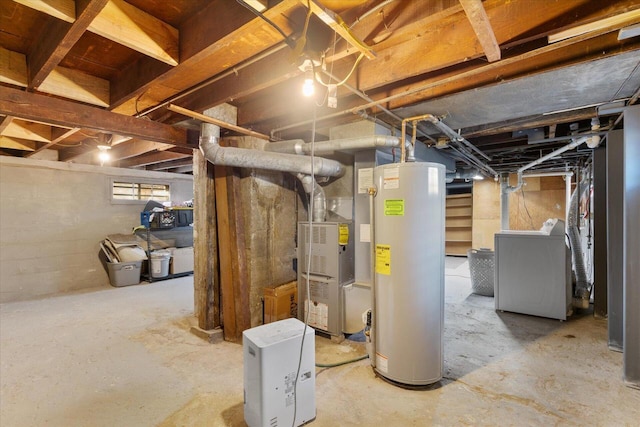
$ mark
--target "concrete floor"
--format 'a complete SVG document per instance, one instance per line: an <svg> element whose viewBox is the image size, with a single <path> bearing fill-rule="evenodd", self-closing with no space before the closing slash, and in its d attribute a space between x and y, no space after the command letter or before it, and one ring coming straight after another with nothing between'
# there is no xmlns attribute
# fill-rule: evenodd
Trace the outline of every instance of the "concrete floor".
<svg viewBox="0 0 640 427"><path fill-rule="evenodd" d="M193 298L192 277L132 287L101 289L35 301L0 304L0 426L244 426L242 407L242 346L226 343L210 345L191 334ZM335 368L317 370L317 419L310 425L321 426L382 425L386 426L437 425L559 425L640 426L640 391L625 387L621 380L622 355L608 350L606 321L594 319L590 314L579 315L566 322L494 311L493 298L470 294L468 265L463 258L448 258L446 273L445 380L430 390L412 391L398 388L375 377L367 360ZM317 362L327 363L346 359L365 353L363 344L344 341L341 345L317 336Z"/></svg>

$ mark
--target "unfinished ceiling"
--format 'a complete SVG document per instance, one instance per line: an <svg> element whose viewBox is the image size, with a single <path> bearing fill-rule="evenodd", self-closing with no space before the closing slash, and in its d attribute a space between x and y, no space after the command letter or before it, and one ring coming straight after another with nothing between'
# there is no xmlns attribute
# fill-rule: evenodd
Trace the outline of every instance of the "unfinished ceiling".
<svg viewBox="0 0 640 427"><path fill-rule="evenodd" d="M317 117L316 138L326 138L329 127L365 117L398 127L402 119L431 112L491 157L489 163L496 171L509 171L565 143L568 135L589 132L591 119L599 116L604 132L618 120L621 106L636 102L640 85L640 2L628 0L485 0L359 0L355 1L311 0L254 1L190 0L0 0L0 154L27 157L35 155L82 163L97 163L98 145L109 145L113 166L189 172L198 137L194 121L167 108L170 104L199 112L225 102L238 106L238 125L276 139L310 138L312 117ZM301 88L305 76L300 67L305 59L314 61L319 78L328 83L348 79L336 89L337 108L327 107L326 89L316 82L316 99L302 97ZM429 145L443 135L423 122L417 139ZM570 152L553 167L568 165L587 150Z"/></svg>

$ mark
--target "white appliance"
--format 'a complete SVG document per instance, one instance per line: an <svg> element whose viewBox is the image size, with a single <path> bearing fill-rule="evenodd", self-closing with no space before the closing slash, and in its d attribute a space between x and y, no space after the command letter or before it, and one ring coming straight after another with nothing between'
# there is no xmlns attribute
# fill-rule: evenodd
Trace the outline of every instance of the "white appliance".
<svg viewBox="0 0 640 427"><path fill-rule="evenodd" d="M565 242L565 226L562 220L550 219L545 222L540 231L524 231L504 230L495 234L495 309L505 311L564 320L572 313L571 273L571 261L570 252Z"/></svg>
<svg viewBox="0 0 640 427"><path fill-rule="evenodd" d="M375 354L375 371L382 376L397 383L413 385L427 385L441 380L443 373L444 278L445 184L445 168L442 164L416 162L383 165L374 168L374 180L378 190L375 202L375 302L373 327Z"/></svg>
<svg viewBox="0 0 640 427"><path fill-rule="evenodd" d="M290 318L249 329L243 332L244 382L244 418L249 427L258 427L299 426L314 420L316 415L315 402L315 330L308 326L305 333L305 324L295 318ZM295 381L300 355L303 333L305 338L301 364L297 385L294 390ZM294 404L295 406L295 425L294 422Z"/></svg>

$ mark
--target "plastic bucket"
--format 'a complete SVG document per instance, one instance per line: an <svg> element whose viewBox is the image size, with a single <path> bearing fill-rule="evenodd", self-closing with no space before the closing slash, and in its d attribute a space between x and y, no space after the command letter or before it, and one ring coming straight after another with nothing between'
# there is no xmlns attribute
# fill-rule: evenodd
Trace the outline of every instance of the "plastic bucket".
<svg viewBox="0 0 640 427"><path fill-rule="evenodd" d="M150 263L151 277L156 278L166 277L169 273L169 264L171 255L169 251L156 251L151 253L150 258Z"/></svg>

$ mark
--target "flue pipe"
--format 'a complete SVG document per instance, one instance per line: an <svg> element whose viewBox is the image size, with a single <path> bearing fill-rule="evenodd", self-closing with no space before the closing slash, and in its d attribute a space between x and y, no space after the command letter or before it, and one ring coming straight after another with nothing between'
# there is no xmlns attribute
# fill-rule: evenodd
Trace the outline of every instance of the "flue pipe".
<svg viewBox="0 0 640 427"><path fill-rule="evenodd" d="M313 192L313 207L312 218L313 222L325 222L327 209L326 202L326 197L324 189L316 182L313 176L300 173L296 175L300 181L306 193L310 196Z"/></svg>
<svg viewBox="0 0 640 427"><path fill-rule="evenodd" d="M343 150L364 149L380 147L398 147L400 144L400 138L392 136L380 135L372 135L362 137L314 142L314 154L330 154L335 151ZM298 139L294 140L273 142L265 144L264 151L292 154L307 155L311 155L311 144L305 142L302 140Z"/></svg>
<svg viewBox="0 0 640 427"><path fill-rule="evenodd" d="M313 158L313 166L310 158L287 154L274 153L257 150L232 147L221 147L218 142L218 137L206 131L209 126L214 127L214 125L202 124L203 131L200 140L200 148L207 160L214 164L234 167L255 168L310 175L329 177L335 177L342 176L345 171L344 166L336 161L319 157Z"/></svg>

